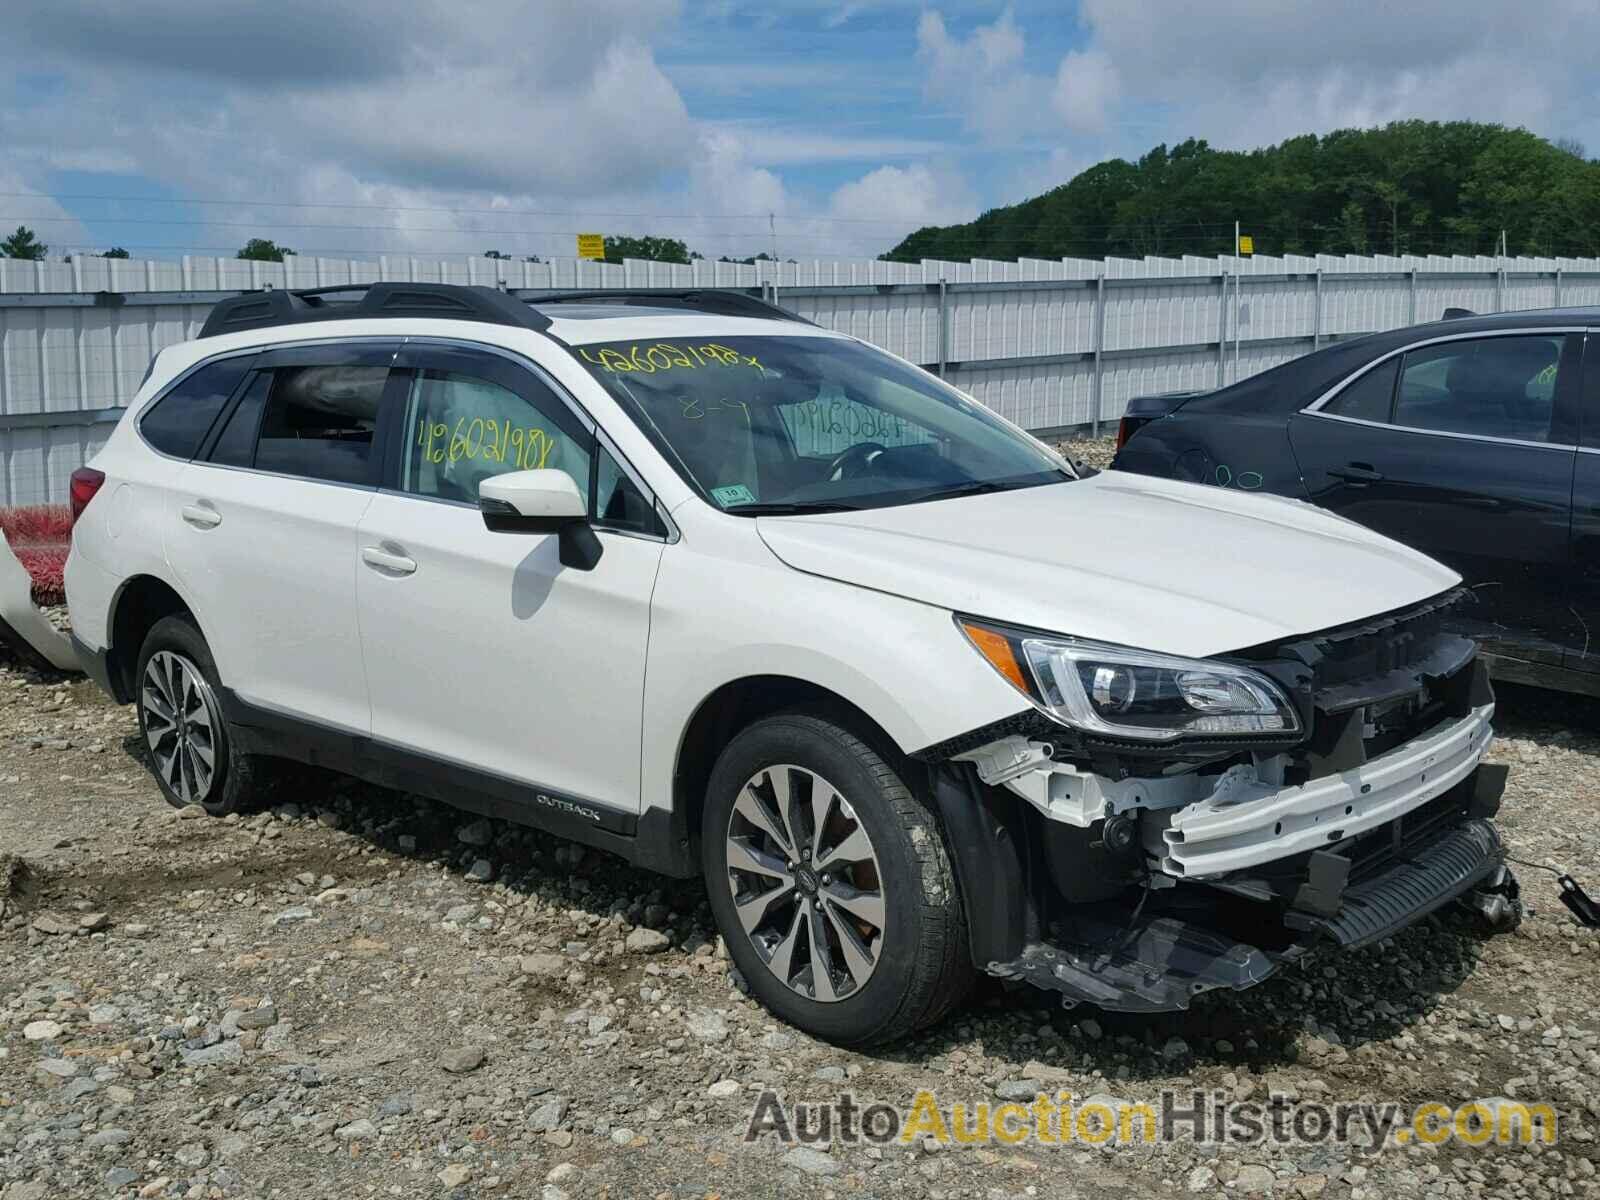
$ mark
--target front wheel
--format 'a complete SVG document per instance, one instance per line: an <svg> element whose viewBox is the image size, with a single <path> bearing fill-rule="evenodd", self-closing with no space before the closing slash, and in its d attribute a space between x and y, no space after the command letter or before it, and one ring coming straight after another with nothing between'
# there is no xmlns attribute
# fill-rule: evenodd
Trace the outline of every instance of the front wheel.
<svg viewBox="0 0 1600 1200"><path fill-rule="evenodd" d="M763 719L739 733L725 749L712 772L703 819L702 855L711 906L730 954L759 1000L789 1023L828 1041L850 1047L890 1041L937 1021L964 998L972 977L962 904L936 820L883 758L848 730L815 716L792 714Z"/></svg>

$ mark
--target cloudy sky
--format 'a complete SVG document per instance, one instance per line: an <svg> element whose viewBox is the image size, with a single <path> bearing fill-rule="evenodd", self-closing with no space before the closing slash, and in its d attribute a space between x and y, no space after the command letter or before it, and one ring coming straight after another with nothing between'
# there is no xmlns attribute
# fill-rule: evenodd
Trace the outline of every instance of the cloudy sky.
<svg viewBox="0 0 1600 1200"><path fill-rule="evenodd" d="M1222 147L1255 147L1292 134L1413 117L1495 120L1600 148L1600 4L1586 0L1415 0L1385 4L1338 0L1017 0L1007 3L828 0L291 0L231 5L199 0L11 0L0 121L0 229L26 222L56 251L123 245L141 258L231 252L251 236L269 236L300 251L335 254L504 252L570 256L576 231L674 234L708 255L771 251L798 258L876 254L919 225L962 220L1061 183L1092 162L1196 135Z"/></svg>

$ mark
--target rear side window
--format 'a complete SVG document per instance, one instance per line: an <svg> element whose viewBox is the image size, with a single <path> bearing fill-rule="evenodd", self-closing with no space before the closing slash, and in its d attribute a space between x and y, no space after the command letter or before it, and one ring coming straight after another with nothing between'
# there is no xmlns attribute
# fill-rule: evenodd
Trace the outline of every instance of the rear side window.
<svg viewBox="0 0 1600 1200"><path fill-rule="evenodd" d="M271 373L272 381L261 416L253 466L258 469L317 480L375 486L377 466L373 451L379 408L390 369L386 366L347 365L281 367Z"/></svg>
<svg viewBox="0 0 1600 1200"><path fill-rule="evenodd" d="M182 380L157 401L140 419L139 428L146 441L158 451L178 458L189 459L195 455L206 434L249 368L252 358L249 354L225 359L200 367Z"/></svg>
<svg viewBox="0 0 1600 1200"><path fill-rule="evenodd" d="M1412 428L1503 439L1543 442L1549 441L1564 337L1560 335L1510 336L1447 342L1407 353L1397 396L1395 423Z"/></svg>
<svg viewBox="0 0 1600 1200"><path fill-rule="evenodd" d="M1391 359L1371 369L1336 395L1321 410L1328 414L1381 423L1389 423L1396 377L1399 367L1399 359Z"/></svg>

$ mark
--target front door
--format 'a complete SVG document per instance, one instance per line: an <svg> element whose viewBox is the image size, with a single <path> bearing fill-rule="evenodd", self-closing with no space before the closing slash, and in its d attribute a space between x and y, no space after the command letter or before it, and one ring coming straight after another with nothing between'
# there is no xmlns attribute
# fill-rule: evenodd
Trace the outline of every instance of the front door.
<svg viewBox="0 0 1600 1200"><path fill-rule="evenodd" d="M524 785L526 801L554 805L604 824L639 811L641 717L651 595L664 545L652 500L546 378L520 363L487 351L412 342L399 359L411 373L385 484L360 522L357 591L375 740L487 777L489 783ZM495 474L543 467L567 471L587 498L603 553L591 571L562 565L554 533L490 533L477 507L478 483Z"/></svg>
<svg viewBox="0 0 1600 1200"><path fill-rule="evenodd" d="M1576 444L1576 401L1582 336L1555 332L1450 339L1428 343L1381 361L1334 396L1319 411L1298 413L1290 422L1291 442L1310 500L1422 551L1459 571L1478 600L1463 615L1489 651L1557 666L1582 633L1571 607L1568 542Z"/></svg>

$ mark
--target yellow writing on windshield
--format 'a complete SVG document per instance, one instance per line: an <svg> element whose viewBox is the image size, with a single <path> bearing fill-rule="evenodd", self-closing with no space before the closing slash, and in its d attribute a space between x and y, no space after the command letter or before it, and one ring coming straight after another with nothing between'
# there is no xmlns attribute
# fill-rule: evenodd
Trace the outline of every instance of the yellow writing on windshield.
<svg viewBox="0 0 1600 1200"><path fill-rule="evenodd" d="M493 462L503 464L510 460L520 470L543 468L556 440L541 428L514 426L510 420L498 422L491 418L459 418L453 429L444 422L432 422L423 416L418 422L417 443L425 460L434 463L453 463L464 460Z"/></svg>
<svg viewBox="0 0 1600 1200"><path fill-rule="evenodd" d="M662 343L632 345L626 353L616 347L603 347L592 354L588 348L578 346L577 351L585 361L613 373L621 372L650 374L677 369L695 369L718 366L763 369L757 357L720 344L681 345Z"/></svg>

